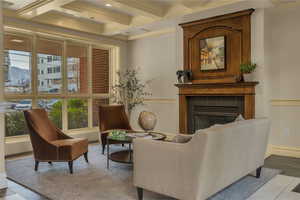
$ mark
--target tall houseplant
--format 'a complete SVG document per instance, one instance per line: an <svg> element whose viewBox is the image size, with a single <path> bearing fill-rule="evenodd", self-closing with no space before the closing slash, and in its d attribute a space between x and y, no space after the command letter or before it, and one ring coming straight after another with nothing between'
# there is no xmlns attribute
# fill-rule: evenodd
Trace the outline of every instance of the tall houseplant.
<svg viewBox="0 0 300 200"><path fill-rule="evenodd" d="M125 106L129 119L134 108L139 105L143 105L145 97L151 95L151 93L147 92L146 91L146 86L148 82L142 82L138 77L138 70L134 69L128 69L123 72L117 72L117 75L119 79L118 83L112 86L111 91L111 99L113 103L122 104Z"/></svg>
<svg viewBox="0 0 300 200"><path fill-rule="evenodd" d="M249 62L250 63L245 63L240 65L240 70L242 74L242 81L248 82L251 81L251 73L256 69L257 65L257 64Z"/></svg>

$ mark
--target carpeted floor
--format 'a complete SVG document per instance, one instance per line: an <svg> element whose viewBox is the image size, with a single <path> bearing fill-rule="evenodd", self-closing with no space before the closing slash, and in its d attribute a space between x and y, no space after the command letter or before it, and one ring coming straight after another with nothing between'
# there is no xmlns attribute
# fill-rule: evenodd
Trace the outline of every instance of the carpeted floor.
<svg viewBox="0 0 300 200"><path fill-rule="evenodd" d="M38 172L33 171L34 164L32 156L21 159L6 161L6 166L8 178L20 184L53 200L64 200L68 199L77 200L132 200L136 199L136 191L132 183L132 166L118 163L110 162L110 169L106 170L106 156L102 156L99 145L91 145L89 151L89 156L90 164L86 163L82 157L74 162L74 175L69 174L67 163L54 163L52 166L47 163L41 163ZM280 172L279 170L264 168L262 172L262 176L259 180L252 176L245 177L209 199L211 200L242 200L246 199ZM145 191L144 200L167 200L171 198L158 194L147 191ZM121 147L115 147L116 150Z"/></svg>

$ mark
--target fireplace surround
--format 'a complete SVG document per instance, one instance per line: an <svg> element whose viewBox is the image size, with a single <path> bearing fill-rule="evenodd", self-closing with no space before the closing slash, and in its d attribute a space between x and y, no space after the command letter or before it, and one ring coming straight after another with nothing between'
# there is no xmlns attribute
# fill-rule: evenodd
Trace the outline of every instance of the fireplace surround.
<svg viewBox="0 0 300 200"><path fill-rule="evenodd" d="M255 87L259 82L238 82L236 83L227 83L205 84L176 84L175 86L179 88L179 127L180 133L187 134L192 134L196 129L205 128L216 123L226 123L232 121L241 113L245 119L250 119L255 117ZM205 116L207 119L203 120ZM199 119L202 118L202 121Z"/></svg>

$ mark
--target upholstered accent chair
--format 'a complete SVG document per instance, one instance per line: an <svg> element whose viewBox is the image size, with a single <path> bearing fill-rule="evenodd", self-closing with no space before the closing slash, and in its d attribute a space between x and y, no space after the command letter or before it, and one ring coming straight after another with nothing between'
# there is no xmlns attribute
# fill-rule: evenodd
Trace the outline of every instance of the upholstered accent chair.
<svg viewBox="0 0 300 200"><path fill-rule="evenodd" d="M99 121L100 139L102 143L102 154L104 154L106 143L107 145L107 137L110 131L111 130L118 129L123 130L132 131L125 109L124 105L100 105L99 108ZM120 144L120 142L114 142L114 144Z"/></svg>
<svg viewBox="0 0 300 200"><path fill-rule="evenodd" d="M35 171L37 171L40 162L48 162L50 165L53 162L68 162L70 174L74 173L73 172L73 161L80 157L80 156L84 155L86 162L88 162L88 139L75 139L65 134L52 123L49 119L47 113L44 109L33 109L24 111L24 115L26 120L30 135L35 161Z"/></svg>
<svg viewBox="0 0 300 200"><path fill-rule="evenodd" d="M190 140L175 142L167 142L142 139L138 138L133 140L133 147L134 169L133 178L134 184L137 188L139 200L143 200L143 189L167 195L174 198L184 200L205 200L250 173L256 171L256 178L260 178L261 168L264 164L264 160L267 147L270 124L269 120L265 119L255 119L236 122L224 125L214 126L204 130L197 131Z"/></svg>

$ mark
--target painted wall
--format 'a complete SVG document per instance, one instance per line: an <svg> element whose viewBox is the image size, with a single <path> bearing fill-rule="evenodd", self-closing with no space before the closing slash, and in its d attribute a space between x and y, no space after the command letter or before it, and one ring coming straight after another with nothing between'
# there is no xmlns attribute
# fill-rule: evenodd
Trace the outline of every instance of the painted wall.
<svg viewBox="0 0 300 200"><path fill-rule="evenodd" d="M2 113L0 113L0 189L5 188L6 186L5 163L4 160L4 118L4 114ZM2 10L2 1L0 1L0 103L3 102L3 29Z"/></svg>
<svg viewBox="0 0 300 200"><path fill-rule="evenodd" d="M265 53L266 63L269 68L268 73L270 77L270 92L271 100L270 115L273 123L270 141L272 145L287 147L300 148L300 125L299 121L300 117L300 109L299 105L300 99L299 81L300 67L299 57L300 47L300 38L299 40L300 30L299 22L300 16L300 4L296 5L284 6L277 8L267 9L265 13L266 19L265 46L266 48Z"/></svg>
<svg viewBox="0 0 300 200"><path fill-rule="evenodd" d="M174 85L176 82L176 76L175 74L177 70L176 57L176 32L166 34L157 36L158 37L150 37L129 42L128 49L129 47L128 54L129 67L139 69L140 78L145 81L151 80L151 81L147 90L152 93L145 106L139 106L133 113L131 119L131 123L134 128L139 128L137 122L138 114L143 110L147 110L153 112L157 115L158 119L156 130L167 132L178 132L178 111L177 90Z"/></svg>

